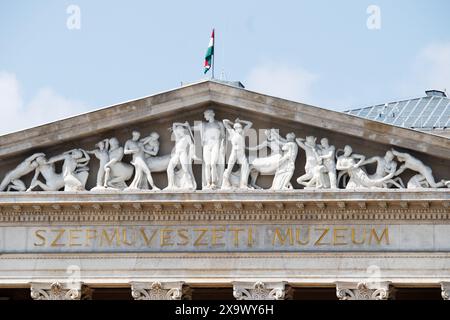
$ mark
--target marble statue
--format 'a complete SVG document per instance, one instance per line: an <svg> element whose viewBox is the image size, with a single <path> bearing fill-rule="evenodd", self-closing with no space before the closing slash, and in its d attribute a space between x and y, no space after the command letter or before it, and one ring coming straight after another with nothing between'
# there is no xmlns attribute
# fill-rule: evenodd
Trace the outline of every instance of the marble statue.
<svg viewBox="0 0 450 320"><path fill-rule="evenodd" d="M277 136L274 139L278 140L281 145L282 156L278 164L277 171L276 169L271 189L274 190L287 190L294 189L290 181L294 173L295 167L295 163L298 153L298 146L295 140L295 133L289 133L286 135L286 139L281 140L281 137Z"/></svg>
<svg viewBox="0 0 450 320"><path fill-rule="evenodd" d="M340 184L346 189L367 188L405 188L410 189L450 187L450 180L435 181L431 168L407 152L400 152L394 149L386 151L385 155L367 158L363 155L353 153L352 147L347 144L343 150L338 150L324 137L316 144L317 137L296 138L295 133L288 133L285 138L280 136L277 129L269 129L264 132L266 140L256 146L246 148L245 133L253 126L252 122L237 119L233 122L227 119L220 121L216 120L214 111L209 109L204 112L204 120L191 127L187 121L183 123L175 122L170 129L173 134L175 145L170 154L158 155L160 148L160 135L156 132L151 132L149 136L142 138L138 131L133 131L132 136L122 148L116 137L99 141L93 150L73 149L48 159L44 153L36 153L28 157L6 174L0 184L0 191L32 191L36 190L51 191L85 191L89 170L90 155L94 156L99 162L95 186L90 190L95 191L110 190L114 191L131 190L160 190L153 181L152 172L166 172L169 185L163 190L174 191L178 190L191 191L198 189L193 170L193 160L202 162L202 190L230 189L245 190L262 188L256 184L259 175L273 176L271 190L293 190L291 180L294 173L299 147L305 151L305 173L295 180L306 189L338 189ZM200 132L203 154L202 160L196 157L193 130ZM230 142L231 152L225 169L225 144L227 138ZM270 151L269 156L253 157L251 153L265 148ZM414 172L405 184L400 175L407 170ZM34 173L28 188L24 180L30 173ZM125 154L132 157L131 164L123 161ZM369 165L374 166L375 171L370 172L365 168ZM248 158L246 154L247 148L251 152ZM63 170L59 172L60 162ZM234 166L239 168L233 172Z"/></svg>
<svg viewBox="0 0 450 320"><path fill-rule="evenodd" d="M37 158L46 156L42 153L36 153L27 158L14 169L8 172L3 179L0 185L0 191L4 191L6 188L8 192L12 190L21 191L25 191L26 187L24 183L20 178L34 171L39 165L36 161Z"/></svg>
<svg viewBox="0 0 450 320"><path fill-rule="evenodd" d="M35 170L35 172L29 187L26 191L31 191L38 187L39 187L44 191L57 191L64 188L64 191L84 191L89 173L89 169L88 165L90 160L88 153L82 149L74 149L50 158L48 161L43 154L35 160L38 165ZM59 162L63 162L61 174L56 172L55 163ZM44 178L45 182L39 180L40 175Z"/></svg>
<svg viewBox="0 0 450 320"><path fill-rule="evenodd" d="M36 187L40 187L44 191L57 191L65 187L65 185L63 173L57 173L55 167L55 162L50 162L43 156L36 158L36 163L38 163L38 167L36 169L33 177L29 187L26 191L33 191ZM44 178L45 182L40 181L39 178L40 174Z"/></svg>
<svg viewBox="0 0 450 320"><path fill-rule="evenodd" d="M334 146L329 144L328 138L322 138L320 145L318 145L319 162L322 162L324 167L326 168L326 172L325 172L328 177L330 188L335 189L337 188L337 184L336 165L335 155L336 151Z"/></svg>
<svg viewBox="0 0 450 320"><path fill-rule="evenodd" d="M96 191L94 190L102 190L104 189L105 179L105 166L109 161L110 160L109 155L109 139L104 139L96 144L97 149L95 149L91 151L87 151L88 154L93 154L99 161L99 168L97 173L96 186L90 190Z"/></svg>
<svg viewBox="0 0 450 320"><path fill-rule="evenodd" d="M124 148L120 146L118 139L114 137L109 139L109 147L108 154L109 160L104 166L105 173L103 186L105 189L120 190L124 190L127 186L126 181L132 177L134 169L132 165L122 162L124 155Z"/></svg>
<svg viewBox="0 0 450 320"><path fill-rule="evenodd" d="M304 185L306 189L319 189L330 188L330 181L327 172L327 167L323 164L323 160L319 154L319 150L316 144L316 137L309 136L305 139L297 138L296 141L299 146L305 151L306 157L305 170L305 174L297 178L297 183Z"/></svg>
<svg viewBox="0 0 450 320"><path fill-rule="evenodd" d="M50 163L58 161L63 161L63 165L62 170L64 182L64 191L85 191L86 184L89 173L89 168L88 166L90 159L89 155L82 149L73 149L73 150L66 152L59 156L49 159Z"/></svg>
<svg viewBox="0 0 450 320"><path fill-rule="evenodd" d="M124 150L124 155L132 155L132 159L131 163L135 169L134 178L130 185L124 190L128 191L143 190L148 190L148 185L149 183L153 190L160 190L154 183L151 173L150 169L149 169L145 160L145 153L152 154L154 152L145 150L145 145L150 141L151 137L140 139L141 136L139 131L132 131L132 138L125 143Z"/></svg>
<svg viewBox="0 0 450 320"><path fill-rule="evenodd" d="M367 188L383 188L385 182L391 179L395 174L395 168L393 167L389 173L383 177L378 179L371 179L363 168L362 166L366 158L364 155L354 154L352 149L348 144L344 148L344 153L337 158L336 169L345 172L349 177L349 181L347 182L346 189Z"/></svg>
<svg viewBox="0 0 450 320"><path fill-rule="evenodd" d="M268 129L264 131L266 138L261 144L254 147L248 147L247 149L250 151L257 151L266 148L270 149L271 153L269 156L263 157L259 157L249 160L250 176L250 187L257 189L262 189L256 183L257 179L259 175L274 175L279 166L279 162L282 157L281 150L282 146L286 141L276 133L276 129Z"/></svg>
<svg viewBox="0 0 450 320"><path fill-rule="evenodd" d="M194 140L188 121L184 123L173 123L172 130L175 140L175 146L172 151L170 160L167 168L168 186L164 189L169 191L180 190L196 190L197 186L192 168L192 161L197 160L202 161L195 156ZM176 170L177 166L179 170Z"/></svg>
<svg viewBox="0 0 450 320"><path fill-rule="evenodd" d="M209 109L204 112L205 121L191 129L200 131L203 152L202 181L202 189L218 189L221 185L223 176L225 161L225 129L222 122L215 120L215 114L213 110Z"/></svg>
<svg viewBox="0 0 450 320"><path fill-rule="evenodd" d="M393 155L397 157L398 161L402 163L400 167L395 173L396 177L408 169L417 172L419 175L414 176L408 183L407 188L417 188L421 187L436 188L444 187L445 186L450 187L450 181L442 180L440 182L436 182L432 174L432 169L429 167L423 164L423 162L407 153L403 153L392 149Z"/></svg>
<svg viewBox="0 0 450 320"><path fill-rule="evenodd" d="M230 179L234 165L236 164L240 165L240 179L238 189L248 189L249 165L245 151L245 131L252 127L252 122L238 119L236 119L234 123L227 119L223 119L223 123L228 133L228 138L231 144L231 152L228 161L227 167L224 172L222 185L222 189L232 189L232 184ZM245 127L242 126L243 123Z"/></svg>
<svg viewBox="0 0 450 320"><path fill-rule="evenodd" d="M427 181L426 177L421 174L416 174L409 179L407 183L407 189L415 189L426 188L430 188L430 186L428 182Z"/></svg>
<svg viewBox="0 0 450 320"><path fill-rule="evenodd" d="M250 160L250 187L257 189L262 189L256 183L257 179L259 175L275 175L270 189L277 190L291 189L293 188L290 180L295 169L295 162L298 152L298 148L295 142L295 133L286 134L286 138L282 138L278 133L276 129L271 129L269 130L265 130L266 140L259 145L247 148L248 150L253 151L260 150L264 148L268 148L271 150L271 154L266 157L260 157Z"/></svg>
<svg viewBox="0 0 450 320"><path fill-rule="evenodd" d="M162 156L158 156L160 145L159 139L160 135L156 132L152 132L148 138L147 137L147 142L144 147L145 153L145 160L147 165L151 172L155 173L156 172L166 172L170 161L171 156L170 154Z"/></svg>
<svg viewBox="0 0 450 320"><path fill-rule="evenodd" d="M362 166L373 163L376 163L376 169L374 174L368 175L369 179L376 180L381 179L388 175L393 171L395 171L397 167L397 163L394 159L394 154L388 150L383 158L379 156L372 157L362 162ZM388 188L393 185L398 188L405 188L403 181L400 177L394 177L396 178L389 179L381 185L384 188Z"/></svg>
<svg viewBox="0 0 450 320"><path fill-rule="evenodd" d="M90 158L86 151L82 149L72 149L72 150L65 152L60 155L52 157L47 161L41 158L41 167L39 170L46 180L45 184L34 182L44 190L49 191L57 188L61 185L63 185L65 191L75 192L76 191L85 191L85 187L89 173L89 168L88 166ZM61 174L57 174L54 169L54 163L63 161ZM63 184L60 182L62 177ZM34 188L34 185L30 186Z"/></svg>

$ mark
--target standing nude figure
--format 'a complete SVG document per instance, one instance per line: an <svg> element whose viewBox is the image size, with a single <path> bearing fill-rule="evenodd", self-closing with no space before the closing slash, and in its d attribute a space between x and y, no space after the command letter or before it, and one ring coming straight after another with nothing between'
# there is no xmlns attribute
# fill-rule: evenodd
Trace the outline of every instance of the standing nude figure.
<svg viewBox="0 0 450 320"><path fill-rule="evenodd" d="M192 132L191 133L189 124L187 121L184 123L173 123L172 130L175 137L175 146L172 151L170 160L167 169L168 185L164 190L175 190L179 189L186 190L196 190L197 185L192 170L192 160L201 160L196 158L195 153L194 142ZM177 173L174 171L177 166L181 166Z"/></svg>
<svg viewBox="0 0 450 320"><path fill-rule="evenodd" d="M407 168L420 174L428 184L429 187L435 188L439 188L445 186L450 187L450 181L442 180L440 182L436 182L432 174L432 169L424 164L418 159L414 157L407 153L402 153L395 150L392 150L393 155L395 155L399 161L403 163L400 167L395 174L397 176L404 172ZM423 184L423 179L418 179L418 177L415 177L416 180L422 180L422 186Z"/></svg>
<svg viewBox="0 0 450 320"><path fill-rule="evenodd" d="M140 133L137 131L132 131L132 139L128 140L125 144L124 150L124 154L128 154L132 155L132 159L131 163L135 168L135 175L133 180L129 187L125 190L144 190L149 188L147 182L149 183L153 190L160 190L154 183L151 173L146 163L145 158L145 140L140 140Z"/></svg>
<svg viewBox="0 0 450 320"><path fill-rule="evenodd" d="M200 131L201 135L201 140L203 148L203 174L202 189L215 189L220 187L224 169L225 143L225 129L222 122L215 120L215 114L213 110L209 109L204 112L204 117L207 122L203 122L199 125L193 127L194 130Z"/></svg>
<svg viewBox="0 0 450 320"><path fill-rule="evenodd" d="M245 131L251 128L253 122L236 119L234 125L229 119L224 119L223 122L224 125L227 130L231 144L232 149L225 172L223 178L222 189L227 189L231 188L230 177L233 168L235 164L239 164L241 168L239 189L248 189L249 165L245 152ZM244 128L242 125L243 123L245 126Z"/></svg>
<svg viewBox="0 0 450 320"><path fill-rule="evenodd" d="M87 151L88 154L93 154L99 161L99 168L97 174L97 178L96 187L93 188L93 190L104 189L105 177L105 166L109 161L109 151L108 153L109 145L109 141L110 140L106 139L99 142L95 145L98 148L91 151Z"/></svg>
<svg viewBox="0 0 450 320"><path fill-rule="evenodd" d="M329 144L328 138L321 138L321 144L318 146L319 150L319 159L323 161L323 164L326 168L330 183L330 188L335 189L337 188L337 181L336 168L335 155L336 151L334 146Z"/></svg>
<svg viewBox="0 0 450 320"><path fill-rule="evenodd" d="M8 172L2 181L0 185L0 191L7 189L7 191L15 190L20 191L26 191L26 186L20 178L28 174L36 169L39 165L35 160L40 157L46 156L42 153L37 153L27 158L14 169Z"/></svg>
<svg viewBox="0 0 450 320"><path fill-rule="evenodd" d="M298 138L296 140L297 144L305 151L306 158L305 169L305 174L297 178L297 183L301 184L308 188L318 189L329 188L330 186L329 180L327 174L327 169L319 155L319 151L316 144L316 137L312 136L307 136L306 139Z"/></svg>

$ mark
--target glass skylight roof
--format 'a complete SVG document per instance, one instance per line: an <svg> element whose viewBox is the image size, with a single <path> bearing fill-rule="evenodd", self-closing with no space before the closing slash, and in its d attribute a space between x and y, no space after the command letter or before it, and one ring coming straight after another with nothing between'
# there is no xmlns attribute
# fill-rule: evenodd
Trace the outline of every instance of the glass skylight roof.
<svg viewBox="0 0 450 320"><path fill-rule="evenodd" d="M450 127L450 100L446 97L433 95L420 98L395 102L350 110L343 112L353 115L393 125L410 128L419 129L445 129Z"/></svg>

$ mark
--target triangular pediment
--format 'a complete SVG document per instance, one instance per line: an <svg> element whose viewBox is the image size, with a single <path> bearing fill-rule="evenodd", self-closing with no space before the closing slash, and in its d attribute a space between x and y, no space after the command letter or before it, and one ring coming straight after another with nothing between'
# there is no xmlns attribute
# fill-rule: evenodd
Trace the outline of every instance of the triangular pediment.
<svg viewBox="0 0 450 320"><path fill-rule="evenodd" d="M432 168L437 179L449 178L450 139L360 118L346 114L249 91L213 81L204 81L195 84L116 105L56 122L6 135L0 137L0 173L2 177L25 158L36 152L43 152L48 156L53 156L74 148L92 150L98 141L116 136L122 145L130 136L132 130L139 130L144 137L153 132L158 132L161 144L159 154L170 154L174 144L168 129L172 123L188 121L192 124L203 119L203 110L214 109L217 120L238 118L252 121L255 129L262 130L272 128L279 129L283 136L292 131L298 137L314 136L319 139L325 137L338 149L342 149L346 145L351 145L356 153L361 153L368 157L384 155L386 151L392 148L409 152ZM295 178L302 174L305 164L305 155L300 148L296 164ZM167 183L164 173L155 173L155 180L162 188ZM95 175L91 174L88 181L87 190L95 185ZM91 171L97 172L98 161L94 158L90 163ZM271 183L262 179L261 185L266 187Z"/></svg>

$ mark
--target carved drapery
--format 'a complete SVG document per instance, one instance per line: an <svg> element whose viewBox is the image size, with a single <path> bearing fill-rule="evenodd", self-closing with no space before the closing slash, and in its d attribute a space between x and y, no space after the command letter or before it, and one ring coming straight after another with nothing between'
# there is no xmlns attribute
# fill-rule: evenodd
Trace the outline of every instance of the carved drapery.
<svg viewBox="0 0 450 320"><path fill-rule="evenodd" d="M287 282L233 282L233 296L238 300L283 300L291 298L290 287L287 286Z"/></svg>
<svg viewBox="0 0 450 320"><path fill-rule="evenodd" d="M51 283L31 283L31 295L32 299L37 300L80 300L91 299L92 291L81 283L66 283L55 282Z"/></svg>
<svg viewBox="0 0 450 320"><path fill-rule="evenodd" d="M391 297L392 293L389 286L390 282L365 282L355 283L337 282L336 285L336 292L338 299L343 300L386 300Z"/></svg>
<svg viewBox="0 0 450 320"><path fill-rule="evenodd" d="M173 300L190 299L190 295L191 296L189 287L182 282L133 282L131 285L131 291L132 297L136 300Z"/></svg>

